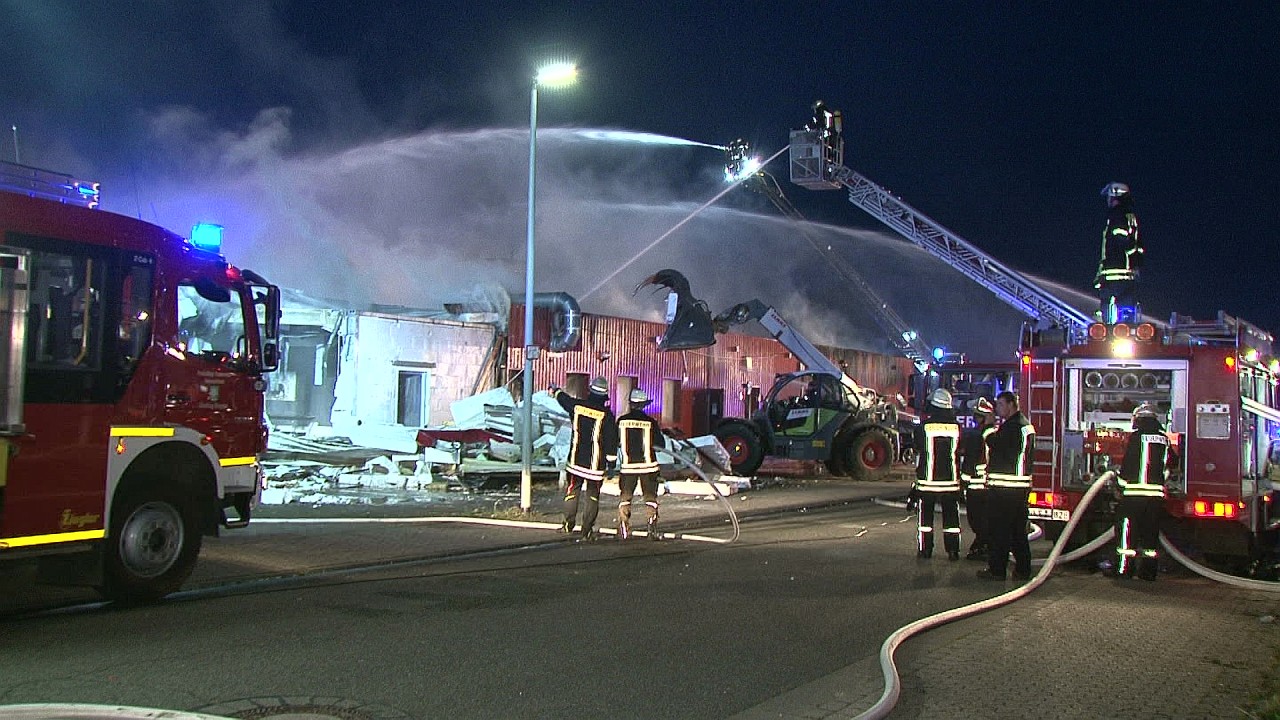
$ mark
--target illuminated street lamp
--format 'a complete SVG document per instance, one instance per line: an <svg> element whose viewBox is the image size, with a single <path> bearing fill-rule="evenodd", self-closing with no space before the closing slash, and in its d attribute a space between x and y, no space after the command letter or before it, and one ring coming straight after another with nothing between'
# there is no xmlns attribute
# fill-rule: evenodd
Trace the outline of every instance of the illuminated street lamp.
<svg viewBox="0 0 1280 720"><path fill-rule="evenodd" d="M529 168L524 313L524 362L522 387L523 419L524 429L521 448L522 455L521 510L528 513L532 505L532 476L533 424L532 395L533 391L533 363L538 351L533 338L534 269L535 247L535 202L537 106L539 87L554 88L572 84L577 78L577 65L571 62L555 62L539 68L532 82L530 112Z"/></svg>

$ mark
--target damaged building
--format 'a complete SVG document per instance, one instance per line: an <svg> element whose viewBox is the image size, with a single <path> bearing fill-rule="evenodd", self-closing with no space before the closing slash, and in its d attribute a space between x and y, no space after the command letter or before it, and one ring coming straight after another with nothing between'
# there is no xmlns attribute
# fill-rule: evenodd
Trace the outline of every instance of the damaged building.
<svg viewBox="0 0 1280 720"><path fill-rule="evenodd" d="M523 362L523 306L496 313L451 306L439 312L384 307L346 309L288 291L282 315L281 369L272 375L266 406L274 434L314 437L346 436L356 445L413 453L419 428L452 426L451 406L459 401L503 386L520 398ZM654 401L648 409L663 425L687 436L705 435L721 417L751 415L778 374L800 369L800 362L775 339L740 333L723 333L710 348L661 353L656 346L666 328L663 323L580 313L574 299L562 292L535 295L534 341L542 350L534 362L535 391L557 384L580 396L593 376L608 378L615 411L622 412L630 389L643 388ZM848 349L821 348L852 377L887 396L907 392L912 366L907 359Z"/></svg>

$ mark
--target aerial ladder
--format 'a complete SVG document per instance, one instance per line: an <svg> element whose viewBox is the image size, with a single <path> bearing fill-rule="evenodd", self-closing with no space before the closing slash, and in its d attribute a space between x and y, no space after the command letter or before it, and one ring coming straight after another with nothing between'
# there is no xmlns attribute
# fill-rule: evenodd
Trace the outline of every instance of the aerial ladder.
<svg viewBox="0 0 1280 720"><path fill-rule="evenodd" d="M789 151L790 180L795 184L813 190L846 189L850 202L868 213L908 240L962 273L1035 322L1037 331L1061 328L1066 343L1072 345L1086 341L1087 327L1095 321L1078 309L1053 296L1024 275L1010 268L893 195L887 189L843 165L844 142L841 133L841 114L816 103L812 120L805 128L791 131Z"/></svg>
<svg viewBox="0 0 1280 720"><path fill-rule="evenodd" d="M887 302L880 297L861 275L839 254L823 248L807 229L807 220L785 195L776 179L751 157L749 145L739 138L726 147L726 181L741 181L748 187L763 194L786 217L797 222L797 226L805 239L860 296L864 306L872 311L873 318L887 334L890 342L898 352L912 361L918 371L925 371L931 363L932 352L925 342Z"/></svg>

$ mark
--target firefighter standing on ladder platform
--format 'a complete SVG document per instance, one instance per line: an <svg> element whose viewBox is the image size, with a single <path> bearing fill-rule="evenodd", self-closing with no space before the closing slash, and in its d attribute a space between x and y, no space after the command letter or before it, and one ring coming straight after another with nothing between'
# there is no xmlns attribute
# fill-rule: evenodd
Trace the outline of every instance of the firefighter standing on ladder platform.
<svg viewBox="0 0 1280 720"><path fill-rule="evenodd" d="M1133 410L1133 430L1129 437L1117 484L1120 497L1116 527L1118 561L1115 574L1120 578L1135 575L1143 580L1155 581L1158 569L1157 552L1160 524L1164 511L1166 469L1170 451L1169 442L1157 417L1156 408L1149 403L1142 403Z"/></svg>
<svg viewBox="0 0 1280 720"><path fill-rule="evenodd" d="M1030 579L1031 564L1030 549L1027 534L1028 512L1027 500L1032 478L1032 458L1035 445L1035 429L1020 411L1017 395L1006 390L996 396L995 411L1003 419L996 431L988 436L988 525L990 536L989 567L978 572L978 576L986 579L1005 580L1010 551L1014 558L1014 580Z"/></svg>
<svg viewBox="0 0 1280 720"><path fill-rule="evenodd" d="M660 470L655 451L665 446L659 423L642 409L651 401L643 389L633 389L629 395L629 411L618 418L619 446L619 481L620 497L618 509L618 540L631 538L631 503L638 482L646 508L648 533L649 540L662 540L658 527L658 505L657 496Z"/></svg>
<svg viewBox="0 0 1280 720"><path fill-rule="evenodd" d="M599 498L604 476L617 473L617 427L615 418L608 406L608 382L602 377L596 377L590 383L588 396L585 400L572 397L557 387L550 388L549 392L571 417L570 449L566 464L568 479L564 501L564 520L560 531L567 533L573 533L581 495L586 500L581 531L581 540L595 540L594 524L598 514Z"/></svg>
<svg viewBox="0 0 1280 720"><path fill-rule="evenodd" d="M923 559L931 557L934 543L933 524L935 502L939 503L944 527L944 546L950 560L958 560L961 534L958 506L960 491L957 454L960 438L960 428L953 409L951 392L940 387L930 395L930 405L923 423L915 429L915 442L919 450L915 487L919 495L917 557Z"/></svg>
<svg viewBox="0 0 1280 720"><path fill-rule="evenodd" d="M1101 190L1109 209L1103 235L1100 261L1094 284L1099 293L1099 319L1106 323L1137 322L1137 305L1134 290L1143 255L1143 249L1140 241L1138 221L1133 209L1133 201L1128 185L1112 181Z"/></svg>

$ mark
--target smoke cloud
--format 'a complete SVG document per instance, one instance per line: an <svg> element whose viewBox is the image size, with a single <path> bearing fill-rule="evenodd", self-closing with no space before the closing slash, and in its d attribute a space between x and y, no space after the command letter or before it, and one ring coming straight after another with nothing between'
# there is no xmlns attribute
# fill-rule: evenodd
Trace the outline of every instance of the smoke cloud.
<svg viewBox="0 0 1280 720"><path fill-rule="evenodd" d="M197 222L217 222L227 227L224 251L233 263L254 269L284 287L353 308L378 304L437 310L451 302L486 303L498 309L524 293L528 133L524 128L426 132L364 143L331 152L291 152L290 112L280 108L265 110L240 132L221 131L190 109L172 108L151 117L149 126L160 157L182 159L155 169L139 202L108 192L104 204L126 214L133 206L150 208L147 219L180 232ZM837 254L930 343L980 359L1006 359L1013 352L1021 319L1017 313L940 261L891 234L808 223L803 229L784 217L712 205L651 249L643 250L721 190L722 154L698 143L635 133L551 128L539 129L535 290L580 296L584 311L660 321L665 297L634 289L645 276L668 266L687 274L695 293L715 312L755 297L774 307L814 343L893 352L874 311L813 245ZM588 290L625 265L612 281L588 296Z"/></svg>

